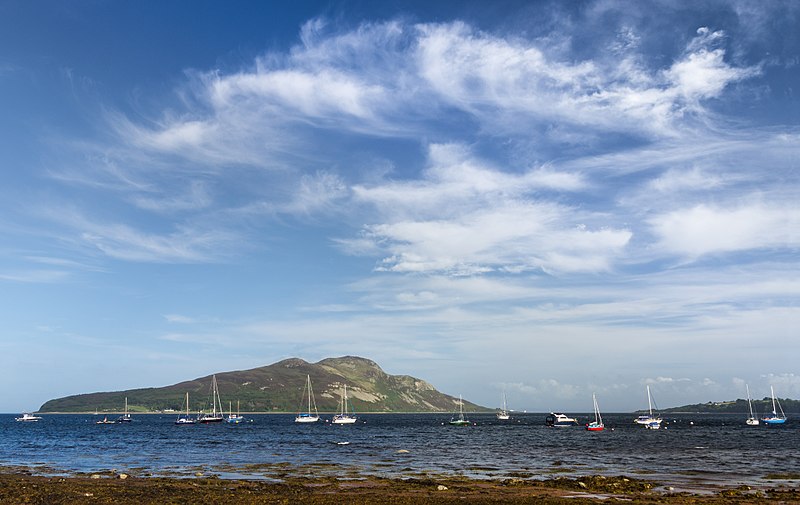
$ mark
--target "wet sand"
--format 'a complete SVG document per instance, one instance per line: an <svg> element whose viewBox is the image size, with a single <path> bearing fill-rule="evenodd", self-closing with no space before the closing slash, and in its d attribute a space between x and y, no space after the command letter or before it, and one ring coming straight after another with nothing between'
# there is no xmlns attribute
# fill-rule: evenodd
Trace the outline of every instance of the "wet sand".
<svg viewBox="0 0 800 505"><path fill-rule="evenodd" d="M760 489L745 487L709 490L703 493L677 492L660 483L626 477L609 477L593 476L539 480L507 479L500 481L472 480L463 478L409 479L385 479L372 476L345 480L328 477L290 478L280 482L271 481L222 479L205 475L183 478L161 477L141 477L111 472L89 475L57 476L34 475L23 469L7 469L0 471L0 504L167 504L208 503L265 504L300 503L312 505L355 504L520 504L524 503L557 504L618 503L637 504L692 504L701 505L762 502L800 504L800 488L786 483Z"/></svg>

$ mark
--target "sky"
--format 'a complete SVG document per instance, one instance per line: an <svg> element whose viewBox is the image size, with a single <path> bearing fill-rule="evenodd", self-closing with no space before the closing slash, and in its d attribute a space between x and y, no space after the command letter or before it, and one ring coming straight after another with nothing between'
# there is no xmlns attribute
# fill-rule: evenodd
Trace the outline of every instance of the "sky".
<svg viewBox="0 0 800 505"><path fill-rule="evenodd" d="M744 398L746 383L755 396L800 397L800 4L792 1L458 1L448 2L50 1L0 0L0 379L4 385L0 412L31 410L52 398L81 393L161 386L214 373L263 366L292 356L311 361L348 354L370 358L390 374L407 374L426 380L443 392L495 407L505 389L512 410L592 411L592 392L605 412L646 408L648 384L659 407Z"/></svg>

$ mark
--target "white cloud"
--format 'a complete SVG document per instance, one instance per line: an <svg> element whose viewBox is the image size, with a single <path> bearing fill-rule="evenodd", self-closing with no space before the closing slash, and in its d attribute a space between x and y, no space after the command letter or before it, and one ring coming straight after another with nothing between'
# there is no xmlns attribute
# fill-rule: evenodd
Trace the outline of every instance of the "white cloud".
<svg viewBox="0 0 800 505"><path fill-rule="evenodd" d="M70 272L59 270L40 270L24 270L0 272L0 280L22 283L56 283L61 282L70 277Z"/></svg>
<svg viewBox="0 0 800 505"><path fill-rule="evenodd" d="M235 244L239 244L241 237L236 233L208 227L199 227L186 224L174 225L173 230L161 233L146 232L124 223L107 223L96 221L78 211L52 208L44 212L48 217L71 231L71 235L60 230L61 239L74 243L79 247L93 254L98 251L111 258L128 261L141 262L202 262L215 261L230 254Z"/></svg>
<svg viewBox="0 0 800 505"><path fill-rule="evenodd" d="M517 122L522 114L540 121L544 118L618 131L647 133L654 137L679 134L675 122L682 119L685 109L702 115L700 101L718 96L728 84L756 75L758 69L733 67L724 60L724 50L709 48L722 36L721 32L708 33L707 29L698 29L698 37L691 42L684 57L667 68L648 70L630 58L608 62L596 61L559 61L558 52L540 42L498 38L478 32L461 22L444 25L425 25L418 28L421 34L418 53L420 73L441 96L452 104L496 126L490 118L512 113Z"/></svg>
<svg viewBox="0 0 800 505"><path fill-rule="evenodd" d="M731 183L730 176L727 180L720 175L706 172L698 167L694 167L689 169L669 169L662 175L650 181L647 185L647 189L664 194L671 194L683 191L700 191L707 192L714 190Z"/></svg>
<svg viewBox="0 0 800 505"><path fill-rule="evenodd" d="M563 205L555 204L536 196L539 190L574 191L585 187L582 177L548 168L538 168L522 174L510 174L489 168L458 146L433 146L430 150L430 165L422 179L409 182L389 182L368 187L356 186L353 191L356 198L373 206L385 222L367 225L362 236L355 241L340 241L350 252L364 244L369 252L386 251L379 269L400 272L446 272L457 275L469 275L494 271L544 270L554 272L605 271L611 269L615 256L622 253L631 236L631 231L610 227L603 217Z"/></svg>
<svg viewBox="0 0 800 505"><path fill-rule="evenodd" d="M655 216L649 220L653 233L659 238L658 247L668 252L691 257L697 257L708 254L772 248L794 248L800 246L800 209L796 206L769 206L761 204L744 205L728 208L700 204L691 208L678 210Z"/></svg>
<svg viewBox="0 0 800 505"><path fill-rule="evenodd" d="M167 314L163 316L165 320L170 323L192 324L198 321L193 318L177 314Z"/></svg>

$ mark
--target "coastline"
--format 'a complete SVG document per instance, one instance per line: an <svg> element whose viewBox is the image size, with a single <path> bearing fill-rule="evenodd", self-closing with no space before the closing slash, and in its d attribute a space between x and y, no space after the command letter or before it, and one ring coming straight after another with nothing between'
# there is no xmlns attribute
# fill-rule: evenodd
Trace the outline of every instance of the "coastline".
<svg viewBox="0 0 800 505"><path fill-rule="evenodd" d="M290 501L314 505L350 503L357 504L405 504L496 503L589 504L621 501L634 505L657 503L680 505L688 504L705 505L732 503L773 502L777 503L800 504L800 488L780 485L763 489L744 486L695 492L680 491L656 482L630 477L587 476L574 478L561 477L538 480L511 478L500 480L478 480L461 477L428 477L397 479L348 474L337 477L294 476L278 480L224 479L199 473L191 477L167 477L141 476L113 471L93 474L45 475L24 467L0 467L0 504L35 503L111 503L120 504L165 503L220 503L234 500L238 504L279 503Z"/></svg>

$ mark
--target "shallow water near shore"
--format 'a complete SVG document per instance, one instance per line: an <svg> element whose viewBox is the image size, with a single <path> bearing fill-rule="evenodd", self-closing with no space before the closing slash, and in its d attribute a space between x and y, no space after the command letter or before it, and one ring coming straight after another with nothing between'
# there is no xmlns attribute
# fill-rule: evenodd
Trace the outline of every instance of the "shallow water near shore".
<svg viewBox="0 0 800 505"><path fill-rule="evenodd" d="M304 425L294 424L292 415L252 415L253 423L175 426L175 415L135 415L132 423L97 425L98 415L44 415L42 421L30 423L14 422L15 415L0 415L0 466L23 466L42 474L107 472L112 470L139 475L174 476L214 475L223 478L280 480L287 477L357 479L369 476L396 478L442 476L482 479L535 479L589 475L627 475L663 483L679 489L690 489L772 484L798 486L797 476L779 477L770 474L791 473L800 467L800 424L790 420L781 427L745 426L743 416L685 414L666 417L665 430L651 431L632 423L633 414L605 415L606 431L591 433L580 427L546 428L543 414L515 414L510 421L499 421L489 414L468 416L476 424L463 427L448 426L449 414L383 414L360 416L358 424L345 426L323 422ZM589 415L578 417L585 423Z"/></svg>

